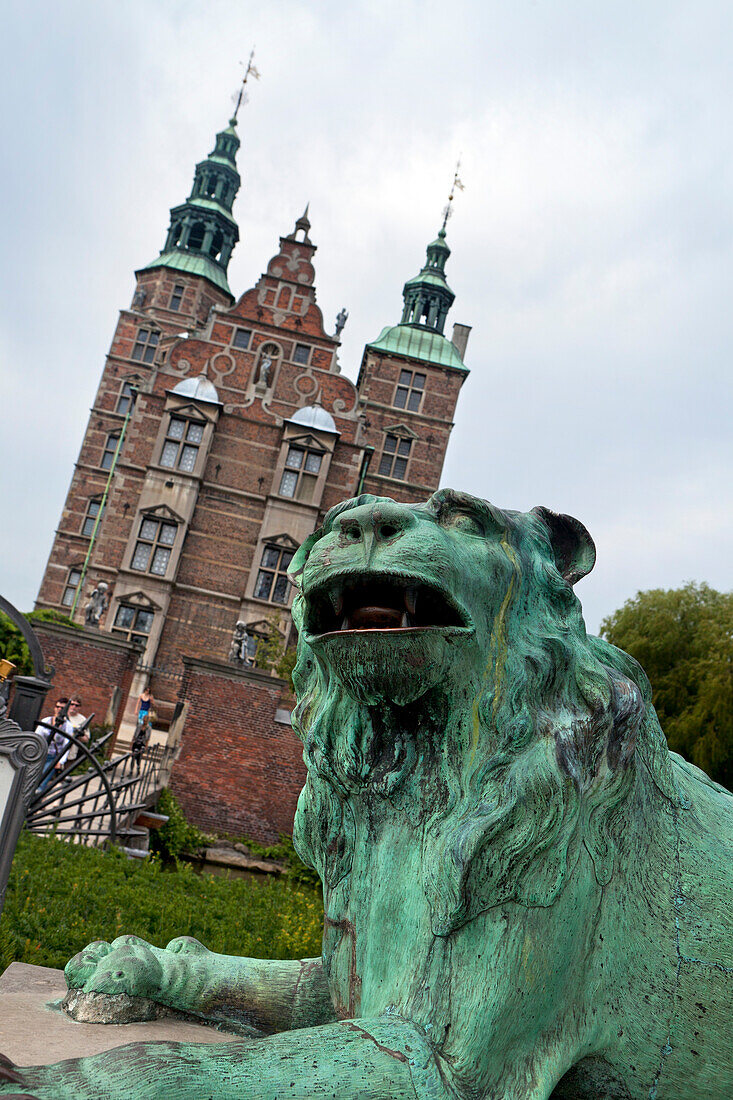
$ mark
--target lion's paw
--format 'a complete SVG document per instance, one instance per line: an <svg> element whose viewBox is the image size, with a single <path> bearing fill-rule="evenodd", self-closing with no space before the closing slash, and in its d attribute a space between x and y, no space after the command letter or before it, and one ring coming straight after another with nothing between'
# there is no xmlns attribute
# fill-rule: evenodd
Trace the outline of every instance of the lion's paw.
<svg viewBox="0 0 733 1100"><path fill-rule="evenodd" d="M114 996L126 994L132 997L141 997L155 999L161 988L163 969L158 958L160 952L138 937L129 935L117 938L110 945L101 940L91 944L69 961L65 969L66 980L70 988L82 989L86 993L102 993Z"/></svg>

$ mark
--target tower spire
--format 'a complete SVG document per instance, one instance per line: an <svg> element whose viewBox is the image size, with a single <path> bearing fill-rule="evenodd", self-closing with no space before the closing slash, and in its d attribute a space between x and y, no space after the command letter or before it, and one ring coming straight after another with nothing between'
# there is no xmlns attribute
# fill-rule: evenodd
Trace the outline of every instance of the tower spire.
<svg viewBox="0 0 733 1100"><path fill-rule="evenodd" d="M449 217L452 215L453 208L451 203L453 203L456 189L463 191L465 187L459 177L459 172L461 161L459 156L456 165L454 176L449 195L448 200L443 212L443 221L441 229L444 235Z"/></svg>
<svg viewBox="0 0 733 1100"><path fill-rule="evenodd" d="M236 167L236 156L241 143L236 130L236 112L225 129L216 134L215 147L205 159L196 164L192 190L185 202L171 209L168 233L161 255L147 265L148 269L166 267L204 277L233 299L227 280L228 263L239 236L239 230L232 213L232 204L242 181ZM250 59L237 102L237 111L243 100L243 89L248 77L257 74Z"/></svg>
<svg viewBox="0 0 733 1100"><path fill-rule="evenodd" d="M235 125L238 117L240 106L248 101L248 97L245 89L249 77L259 80L260 76L259 72L253 64L255 49L253 46L250 54L242 82L238 91L234 113L231 121L231 125Z"/></svg>

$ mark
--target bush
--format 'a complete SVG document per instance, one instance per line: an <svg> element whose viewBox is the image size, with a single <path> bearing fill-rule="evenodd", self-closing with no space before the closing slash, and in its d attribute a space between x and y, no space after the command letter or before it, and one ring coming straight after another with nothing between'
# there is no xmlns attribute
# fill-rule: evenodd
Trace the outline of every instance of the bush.
<svg viewBox="0 0 733 1100"><path fill-rule="evenodd" d="M184 853L190 854L207 845L209 839L197 827L188 822L178 801L166 787L158 800L157 812L168 816L168 821L157 830L152 830L150 836L150 848L166 862L177 862Z"/></svg>
<svg viewBox="0 0 733 1100"><path fill-rule="evenodd" d="M96 938L109 941L124 933L133 933L161 947L178 935L191 935L216 952L265 958L298 958L320 956L323 919L321 898L312 888L269 876L264 881L197 874L187 864L166 868L156 858L133 862L116 850L105 852L23 832L12 867L0 927L0 965L14 960L62 968L68 959Z"/></svg>

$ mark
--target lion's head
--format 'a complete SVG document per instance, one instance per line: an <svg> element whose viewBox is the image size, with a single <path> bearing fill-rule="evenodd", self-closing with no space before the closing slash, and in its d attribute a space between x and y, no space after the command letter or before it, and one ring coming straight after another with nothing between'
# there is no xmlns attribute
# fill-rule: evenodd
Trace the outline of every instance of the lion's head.
<svg viewBox="0 0 733 1100"><path fill-rule="evenodd" d="M510 899L530 905L549 905L557 895L582 838L591 853L599 882L609 880L621 816L637 781L637 750L661 790L672 788L664 741L651 707L649 683L636 661L587 633L572 585L593 567L596 551L586 529L575 519L538 508L526 513L505 511L463 493L442 489L420 506L365 495L336 506L293 558L291 578L299 590L292 610L299 633L299 656L294 677L299 700L294 716L309 773L296 820L296 842L331 887L350 869L354 799L362 793L413 814L419 806L426 892L433 906L435 932L446 933L488 906Z"/></svg>

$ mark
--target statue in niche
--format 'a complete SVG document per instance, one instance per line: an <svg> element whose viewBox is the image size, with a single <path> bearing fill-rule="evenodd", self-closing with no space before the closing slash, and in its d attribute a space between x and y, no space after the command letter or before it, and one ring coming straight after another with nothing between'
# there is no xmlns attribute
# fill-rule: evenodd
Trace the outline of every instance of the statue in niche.
<svg viewBox="0 0 733 1100"><path fill-rule="evenodd" d="M90 591L89 599L84 608L85 616L85 625L93 627L99 627L101 619L108 607L109 602L108 593L108 586L106 582L100 581L95 588Z"/></svg>
<svg viewBox="0 0 733 1100"><path fill-rule="evenodd" d="M67 1011L79 1019L147 1017L161 1004L236 1028L247 1038L222 1045L150 1043L49 1066L14 1071L15 1082L1 1087L47 1100L65 1097L276 1100L285 1096L431 1100L725 1100L733 1095L733 948L731 944L733 796L667 749L644 672L631 657L587 633L573 585L593 568L596 549L581 522L540 507L526 513L503 510L463 493L442 489L419 507L363 494L332 509L290 562L299 639L294 726L304 743L308 777L297 808L294 839L298 852L321 876L326 914L322 958L287 962L218 956L185 935L160 949L131 936L91 944L67 964Z"/></svg>
<svg viewBox="0 0 733 1100"><path fill-rule="evenodd" d="M229 661L236 663L245 664L249 665L253 663L248 651L248 646L252 638L247 631L245 623L241 620L236 623L230 647L229 656Z"/></svg>
<svg viewBox="0 0 733 1100"><path fill-rule="evenodd" d="M256 387L263 389L268 389L272 382L272 375L276 350L272 345L266 345L262 350L261 357L259 362L256 380Z"/></svg>

